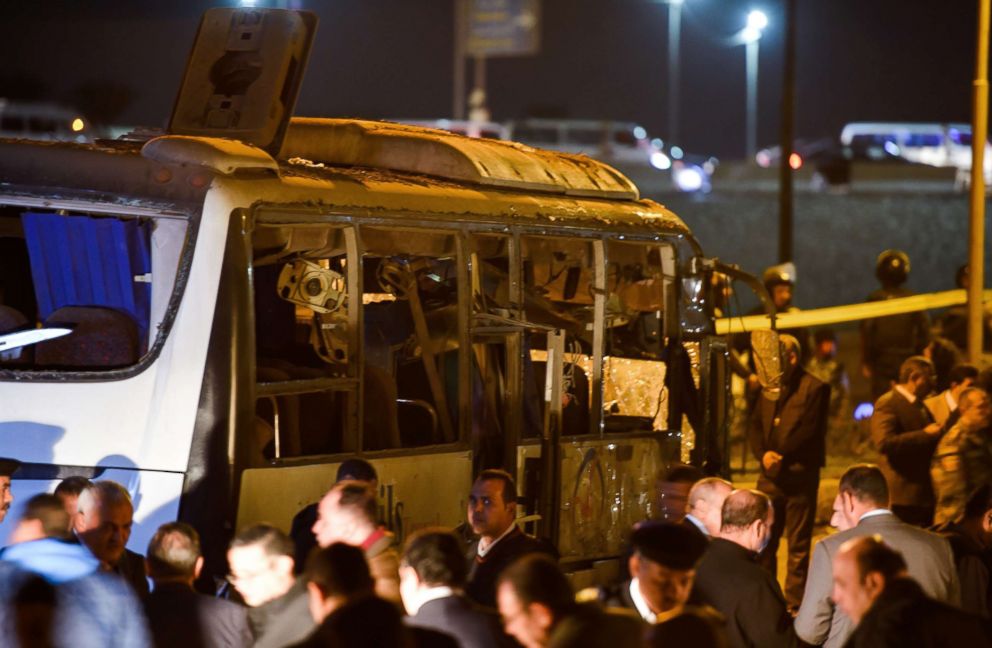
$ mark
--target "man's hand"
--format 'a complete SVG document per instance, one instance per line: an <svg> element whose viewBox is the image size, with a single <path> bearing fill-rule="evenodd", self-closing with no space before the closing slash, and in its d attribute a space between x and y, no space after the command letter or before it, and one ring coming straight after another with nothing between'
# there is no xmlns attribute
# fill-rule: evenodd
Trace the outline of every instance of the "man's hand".
<svg viewBox="0 0 992 648"><path fill-rule="evenodd" d="M943 426L940 424L935 422L930 424L924 428L924 433L931 435L937 435L941 434L943 430Z"/></svg>
<svg viewBox="0 0 992 648"><path fill-rule="evenodd" d="M780 453L773 451L766 451L762 458L762 465L766 474L770 477L775 477L780 469L783 457Z"/></svg>

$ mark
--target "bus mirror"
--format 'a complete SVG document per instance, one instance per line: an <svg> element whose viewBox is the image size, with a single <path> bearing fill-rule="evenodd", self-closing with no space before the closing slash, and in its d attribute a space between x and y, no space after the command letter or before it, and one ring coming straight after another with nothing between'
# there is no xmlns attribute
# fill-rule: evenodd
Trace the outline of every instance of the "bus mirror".
<svg viewBox="0 0 992 648"><path fill-rule="evenodd" d="M751 332L751 345L756 371L764 396L770 400L777 400L780 394L783 372L782 362L780 350L779 334L772 330L756 330Z"/></svg>
<svg viewBox="0 0 992 648"><path fill-rule="evenodd" d="M277 157L297 98L317 24L316 15L308 12L252 8L215 8L207 11L202 18L194 45L188 60L181 88L170 119L169 132L182 135L233 138L259 147Z"/></svg>

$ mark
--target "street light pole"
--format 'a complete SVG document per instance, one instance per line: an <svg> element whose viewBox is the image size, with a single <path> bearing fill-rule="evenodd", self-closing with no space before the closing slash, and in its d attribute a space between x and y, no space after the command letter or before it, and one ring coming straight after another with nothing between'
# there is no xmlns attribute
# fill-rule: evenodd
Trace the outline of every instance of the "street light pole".
<svg viewBox="0 0 992 648"><path fill-rule="evenodd" d="M681 15L683 0L668 0L669 11L668 20L668 105L669 127L667 137L669 143L678 143L680 139L679 126L680 50Z"/></svg>
<svg viewBox="0 0 992 648"><path fill-rule="evenodd" d="M982 352L984 325L982 297L984 278L985 202L984 154L987 143L988 113L988 70L990 11L990 0L980 0L979 5L976 51L976 68L973 89L972 157L969 232L969 255L968 318L967 350L970 361L977 364Z"/></svg>
<svg viewBox="0 0 992 648"><path fill-rule="evenodd" d="M759 39L755 39L746 43L746 72L747 86L746 109L746 158L748 162L753 161L757 148L757 81L758 67Z"/></svg>
<svg viewBox="0 0 992 648"><path fill-rule="evenodd" d="M757 87L759 43L763 29L767 26L768 22L766 15L760 11L754 10L748 14L746 26L741 33L741 37L745 45L746 61L746 154L747 160L753 160L757 149Z"/></svg>

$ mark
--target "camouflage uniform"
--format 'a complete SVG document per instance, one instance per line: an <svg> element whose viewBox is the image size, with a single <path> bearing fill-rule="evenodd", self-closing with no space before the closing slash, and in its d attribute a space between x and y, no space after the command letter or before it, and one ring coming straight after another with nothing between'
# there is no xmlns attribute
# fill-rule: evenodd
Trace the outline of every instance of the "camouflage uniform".
<svg viewBox="0 0 992 648"><path fill-rule="evenodd" d="M963 516L966 502L970 493L983 484L992 483L992 428L968 429L958 422L940 440L931 463L931 476L937 501L934 521L937 526L960 521Z"/></svg>

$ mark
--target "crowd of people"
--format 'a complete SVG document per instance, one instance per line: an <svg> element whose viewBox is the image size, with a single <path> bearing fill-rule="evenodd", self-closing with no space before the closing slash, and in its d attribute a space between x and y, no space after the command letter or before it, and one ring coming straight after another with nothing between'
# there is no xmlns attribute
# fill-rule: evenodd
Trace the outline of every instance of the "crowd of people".
<svg viewBox="0 0 992 648"><path fill-rule="evenodd" d="M147 646L192 648L200 646L498 647L673 646L715 647L840 646L990 646L988 549L992 542L992 485L986 484L967 496L961 523L940 535L902 520L891 507L889 469L872 464L854 464L841 477L832 523L839 531L816 543L799 605L792 610L774 574L759 559L770 548L777 515L773 497L757 489L741 489L718 477L703 477L688 485L678 518L642 521L632 531L622 580L576 593L551 544L525 534L517 524L516 486L510 474L500 470L481 471L470 491L464 529L420 529L400 544L378 521L374 467L357 458L343 463L337 481L318 503L308 538L297 523L297 539L265 523L239 530L227 550L229 590L195 591L204 562L196 529L177 521L160 526L143 557L126 549L134 512L126 489L113 482L68 478L51 494L36 495L27 502L0 557L0 634L9 646ZM9 479L17 463L3 462L1 522L10 504ZM300 542L314 542L303 564L296 563Z"/></svg>

